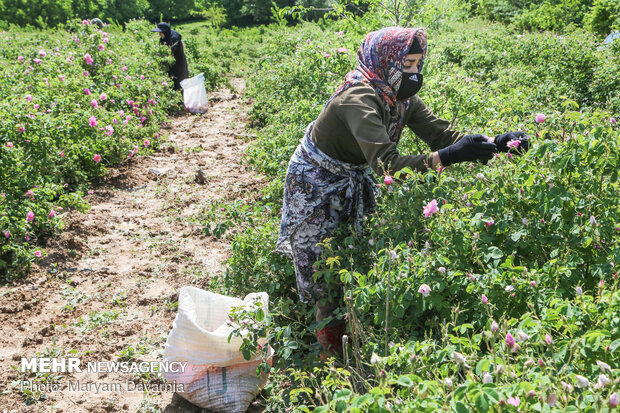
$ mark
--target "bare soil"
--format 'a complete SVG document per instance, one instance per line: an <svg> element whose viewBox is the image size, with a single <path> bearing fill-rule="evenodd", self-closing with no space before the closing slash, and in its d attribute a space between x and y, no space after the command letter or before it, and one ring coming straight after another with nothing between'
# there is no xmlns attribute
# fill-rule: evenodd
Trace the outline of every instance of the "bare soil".
<svg viewBox="0 0 620 413"><path fill-rule="evenodd" d="M161 360L165 341L175 317L179 287L187 285L208 289L209 280L221 273L230 252L230 244L205 234L200 220L201 212L216 202L238 200L251 203L265 183L243 162L247 102L229 90L221 90L210 95L209 109L205 115L184 114L172 119L163 131L169 137L156 152L110 170L104 181L87 199L91 207L87 214L69 210L64 214L65 230L50 239L45 247L46 257L26 276L7 286L0 287L0 411L5 412L199 412L203 410L192 405L170 391L128 391L125 385L128 380L156 385L163 382L158 375L147 377L134 373L61 373L48 378L50 383L58 383L61 389L30 393L11 383L27 376L18 371L21 358L40 355L78 357L83 365L90 361L118 361L121 356L143 361ZM86 383L121 383L123 391L67 391L67 381ZM232 83L238 91L243 91L243 80L235 79Z"/></svg>

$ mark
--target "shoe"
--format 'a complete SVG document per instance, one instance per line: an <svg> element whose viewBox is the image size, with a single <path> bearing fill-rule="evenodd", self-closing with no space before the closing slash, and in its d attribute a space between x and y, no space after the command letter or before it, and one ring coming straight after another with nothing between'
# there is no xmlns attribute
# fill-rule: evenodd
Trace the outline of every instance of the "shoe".
<svg viewBox="0 0 620 413"><path fill-rule="evenodd" d="M346 332L346 323L342 323L331 327L325 327L317 331L317 338L319 343L323 349L323 351L320 356L322 361L326 361L330 357L342 357L343 353L342 346L342 338Z"/></svg>

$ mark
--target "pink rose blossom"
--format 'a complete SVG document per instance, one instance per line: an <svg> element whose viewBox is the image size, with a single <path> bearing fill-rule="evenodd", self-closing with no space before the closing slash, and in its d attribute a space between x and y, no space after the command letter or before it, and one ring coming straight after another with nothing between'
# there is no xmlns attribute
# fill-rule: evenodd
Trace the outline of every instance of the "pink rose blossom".
<svg viewBox="0 0 620 413"><path fill-rule="evenodd" d="M140 79L143 80L145 79L145 76L144 75L140 75Z"/></svg>
<svg viewBox="0 0 620 413"><path fill-rule="evenodd" d="M89 119L89 124L92 128L93 127L97 126L98 122L95 116L91 116Z"/></svg>
<svg viewBox="0 0 620 413"><path fill-rule="evenodd" d="M491 329L492 333L497 333L498 329L499 331L499 326L497 322L495 321L494 320L491 324Z"/></svg>
<svg viewBox="0 0 620 413"><path fill-rule="evenodd" d="M49 214L49 217L52 218L54 217L56 213L53 208L52 208Z"/></svg>
<svg viewBox="0 0 620 413"><path fill-rule="evenodd" d="M619 402L619 397L617 393L612 393L609 399L609 404L611 408L614 408L618 406Z"/></svg>
<svg viewBox="0 0 620 413"><path fill-rule="evenodd" d="M11 142L7 142L6 147L11 148L13 148L13 143Z"/></svg>
<svg viewBox="0 0 620 413"><path fill-rule="evenodd" d="M518 148L520 144L519 140L512 140L507 143L507 147L510 149L516 149Z"/></svg>
<svg viewBox="0 0 620 413"><path fill-rule="evenodd" d="M520 401L519 397L510 397L507 399L507 403L513 406L517 407L520 405Z"/></svg>
<svg viewBox="0 0 620 413"><path fill-rule="evenodd" d="M33 96L29 94L27 95L26 96L26 101L29 102L33 100Z"/></svg>
<svg viewBox="0 0 620 413"><path fill-rule="evenodd" d="M61 151L59 154L60 157L63 158L65 157L65 155L64 151Z"/></svg>
<svg viewBox="0 0 620 413"><path fill-rule="evenodd" d="M331 55L329 53L325 52L324 51L323 56L326 58L330 58Z"/></svg>
<svg viewBox="0 0 620 413"><path fill-rule="evenodd" d="M101 158L102 157L98 154L95 154L93 158L94 162L98 163L99 161L100 163Z"/></svg>
<svg viewBox="0 0 620 413"><path fill-rule="evenodd" d="M98 108L98 103L96 99L92 99L91 102L91 106L93 106L93 108Z"/></svg>
<svg viewBox="0 0 620 413"><path fill-rule="evenodd" d="M86 53L84 56L84 60L88 65L92 65L94 61L91 56L90 54Z"/></svg>
<svg viewBox="0 0 620 413"><path fill-rule="evenodd" d="M32 190L28 190L25 194L25 196L31 199L33 199L34 195L33 191Z"/></svg>
<svg viewBox="0 0 620 413"><path fill-rule="evenodd" d="M42 56L40 57L45 58L47 55L46 51L43 49L42 48L39 52L39 56Z"/></svg>
<svg viewBox="0 0 620 413"><path fill-rule="evenodd" d="M17 59L19 62L23 62L24 61L24 57L20 55L20 57L19 55Z"/></svg>
<svg viewBox="0 0 620 413"><path fill-rule="evenodd" d="M33 61L35 64L39 64L43 62L41 61L43 60L37 58L33 59Z"/></svg>
<svg viewBox="0 0 620 413"><path fill-rule="evenodd" d="M551 336L547 333L545 335L545 343L546 341L547 345L551 345L553 341L552 340Z"/></svg>
<svg viewBox="0 0 620 413"><path fill-rule="evenodd" d="M127 66L123 66L122 69L122 71L127 71L128 70Z"/></svg>
<svg viewBox="0 0 620 413"><path fill-rule="evenodd" d="M540 113L536 115L535 119L537 123L541 123L545 122L546 118L546 116L544 114Z"/></svg>
<svg viewBox="0 0 620 413"><path fill-rule="evenodd" d="M482 294L481 297L481 299L484 304L488 304L488 299L486 295L484 294Z"/></svg>
<svg viewBox="0 0 620 413"><path fill-rule="evenodd" d="M147 147L151 144L150 143L149 139L145 139L144 142L144 146Z"/></svg>
<svg viewBox="0 0 620 413"><path fill-rule="evenodd" d="M618 122L617 121L615 118L611 118L610 121L613 125L614 124Z"/></svg>
<svg viewBox="0 0 620 413"><path fill-rule="evenodd" d="M108 37L104 37L103 39L103 43L107 43L106 44L109 42L109 38Z"/></svg>
<svg viewBox="0 0 620 413"><path fill-rule="evenodd" d="M509 331L506 335L505 340L507 347L512 348L513 348L515 344L515 340L513 336L512 336Z"/></svg>
<svg viewBox="0 0 620 413"><path fill-rule="evenodd" d="M38 250L34 252L34 255L38 258L39 258L43 255L42 254L40 250Z"/></svg>
<svg viewBox="0 0 620 413"><path fill-rule="evenodd" d="M391 176L387 175L384 178L384 183L387 185L391 185L393 180Z"/></svg>
<svg viewBox="0 0 620 413"><path fill-rule="evenodd" d="M103 44L99 44L97 48L98 48L99 51L101 51L105 50L105 45Z"/></svg>
<svg viewBox="0 0 620 413"><path fill-rule="evenodd" d="M84 88L84 92L86 95L90 95L91 93L89 89L90 88L86 88L85 90Z"/></svg>
<svg viewBox="0 0 620 413"><path fill-rule="evenodd" d="M100 101L101 99L102 101L107 99L107 94L105 93L101 93L100 97Z"/></svg>
<svg viewBox="0 0 620 413"><path fill-rule="evenodd" d="M436 199L434 199L428 203L423 209L423 213L425 217L428 217L435 213L439 211L438 205Z"/></svg>
<svg viewBox="0 0 620 413"><path fill-rule="evenodd" d="M418 292L418 293L422 294L424 297L428 297L430 295L431 289L427 284L423 284L419 287Z"/></svg>
<svg viewBox="0 0 620 413"><path fill-rule="evenodd" d="M484 224L488 227L489 227L493 225L494 224L494 220L492 219L489 220L489 221Z"/></svg>
<svg viewBox="0 0 620 413"><path fill-rule="evenodd" d="M348 51L345 47L341 47L337 49L337 53L339 54L343 54L348 52Z"/></svg>
<svg viewBox="0 0 620 413"><path fill-rule="evenodd" d="M33 211L29 211L27 214L27 218L26 216L27 222L30 222L34 219L35 215Z"/></svg>
<svg viewBox="0 0 620 413"><path fill-rule="evenodd" d="M113 132L114 134L114 129L111 125L107 125L106 127L106 131L105 134L109 136L112 136Z"/></svg>
<svg viewBox="0 0 620 413"><path fill-rule="evenodd" d="M87 71L83 71L83 76L85 77L89 77L89 72Z"/></svg>
<svg viewBox="0 0 620 413"><path fill-rule="evenodd" d="M8 230L5 230L4 233L5 238L8 238L6 239L10 238L11 234L10 233Z"/></svg>

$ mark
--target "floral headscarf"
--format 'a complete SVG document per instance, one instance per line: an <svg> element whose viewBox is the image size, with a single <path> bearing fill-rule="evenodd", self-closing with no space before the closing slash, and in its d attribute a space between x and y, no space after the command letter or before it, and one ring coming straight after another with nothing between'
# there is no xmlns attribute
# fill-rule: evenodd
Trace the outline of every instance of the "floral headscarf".
<svg viewBox="0 0 620 413"><path fill-rule="evenodd" d="M371 85L382 99L386 108L390 113L391 117L388 132L391 141L398 142L404 125L404 115L410 103L410 99L400 100L395 97L402 81L404 62L415 37L423 51L417 71L421 72L426 54L427 46L427 38L424 29L413 28L388 27L368 34L362 43L357 54L358 64L355 69L348 73L345 77L343 85L331 96L326 105L337 96L355 84L364 83Z"/></svg>

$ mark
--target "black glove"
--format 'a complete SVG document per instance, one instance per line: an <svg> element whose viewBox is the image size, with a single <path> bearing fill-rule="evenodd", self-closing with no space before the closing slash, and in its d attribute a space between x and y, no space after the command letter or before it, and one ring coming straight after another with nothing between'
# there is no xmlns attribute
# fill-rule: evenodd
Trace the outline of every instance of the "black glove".
<svg viewBox="0 0 620 413"><path fill-rule="evenodd" d="M454 144L439 150L438 152L442 165L445 166L460 162L479 160L487 161L491 159L493 155L497 150L497 146L493 143L488 142L483 135L466 135Z"/></svg>
<svg viewBox="0 0 620 413"><path fill-rule="evenodd" d="M514 148L512 152L521 153L526 153L529 149L529 140L525 132L520 131L516 132L510 132L498 135L495 138L495 143L499 152L509 152L511 148L508 147L508 142L514 140L519 142L518 147Z"/></svg>

